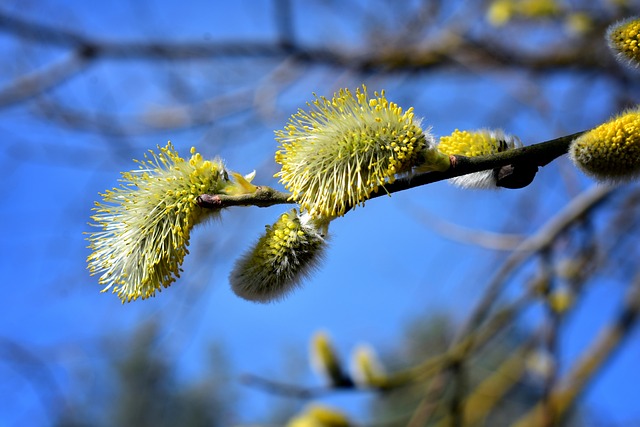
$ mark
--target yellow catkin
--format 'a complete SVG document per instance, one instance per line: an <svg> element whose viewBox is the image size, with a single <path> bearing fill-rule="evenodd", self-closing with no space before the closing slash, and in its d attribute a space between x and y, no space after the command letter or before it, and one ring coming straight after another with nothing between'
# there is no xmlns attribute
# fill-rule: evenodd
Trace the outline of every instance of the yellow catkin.
<svg viewBox="0 0 640 427"><path fill-rule="evenodd" d="M633 17L614 24L609 27L606 35L606 39L609 47L617 59L622 63L634 68L640 67L640 18Z"/></svg>
<svg viewBox="0 0 640 427"><path fill-rule="evenodd" d="M625 112L605 123L583 134L572 142L569 152L570 157L577 166L585 173L599 180L612 182L623 181L635 178L640 174L640 107Z"/></svg>
<svg viewBox="0 0 640 427"><path fill-rule="evenodd" d="M139 170L122 173L121 186L101 194L103 200L95 204L92 225L99 230L88 234L89 247L92 251L87 260L91 275L99 275L99 283L104 286L103 293L110 290L126 302L139 298L144 299L167 287L179 277L182 263L187 253L191 229L209 215L214 215L215 211L201 208L196 201L198 196L205 193L219 193L228 182L223 164L220 159L206 160L192 148L192 157L187 161L179 156L172 144L168 144L157 153L151 150L139 164Z"/></svg>
<svg viewBox="0 0 640 427"><path fill-rule="evenodd" d="M307 214L299 215L295 209L281 215L277 222L271 226L267 226L265 233L258 241L236 264L229 278L233 291L239 296L247 300L264 303L280 299L296 287L304 276L308 274L319 264L326 245L325 238L327 223L313 219Z"/></svg>
<svg viewBox="0 0 640 427"><path fill-rule="evenodd" d="M434 163L434 168L447 168L439 164L444 158L433 156L435 143L432 136L420 127L420 121L415 119L413 109L404 110L396 104L387 100L384 92L376 93L370 99L364 86L353 93L346 89L338 91L332 98L318 97L309 106L309 111L301 110L292 116L284 129L276 132L276 138L280 145L275 157L276 162L281 165L281 171L276 174L302 208L315 216L331 217L342 216L349 209L361 204L381 187L395 180L396 175L408 172L427 161Z"/></svg>
<svg viewBox="0 0 640 427"><path fill-rule="evenodd" d="M461 131L457 129L450 135L441 137L438 146L438 150L449 155L460 155L468 157L486 156L521 147L522 143L517 137L507 134L500 129L484 129L469 131ZM496 188L496 177L493 170L487 170L457 177L450 179L449 182L463 188Z"/></svg>

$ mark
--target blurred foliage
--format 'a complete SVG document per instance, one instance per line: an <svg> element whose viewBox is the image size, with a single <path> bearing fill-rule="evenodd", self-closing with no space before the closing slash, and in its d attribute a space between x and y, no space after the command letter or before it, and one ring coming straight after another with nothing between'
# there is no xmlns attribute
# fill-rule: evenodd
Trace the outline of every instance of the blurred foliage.
<svg viewBox="0 0 640 427"><path fill-rule="evenodd" d="M74 397L69 398L71 411L63 414L56 424L57 427L94 427L109 426L132 427L206 427L229 426L234 418L235 394L234 385L227 377L229 373L228 363L220 349L214 346L211 350L208 362L195 380L186 382L180 381L170 354L163 346L158 325L149 323L142 326L129 338L129 342L113 345L108 363L109 375L100 377L111 379L97 386L101 396L82 396L82 401L90 401L100 407L99 416L92 416L82 403L74 402ZM83 394L92 392L84 389ZM105 401L104 395L110 396Z"/></svg>
<svg viewBox="0 0 640 427"><path fill-rule="evenodd" d="M453 381L446 371L428 380L414 382L376 394L370 405L371 419L390 427L413 425L430 426L443 426L442 420L449 408L441 403L450 401L455 390L446 383ZM383 363L392 371L404 369L414 366L425 360L446 352L455 335L456 326L450 317L440 314L417 319L408 326L403 339L397 348L384 349ZM487 378L496 373L509 356L515 353L526 339L526 335L513 328L509 328L487 344L481 352L463 362L466 368L464 383L466 389L473 393ZM517 379L504 398L495 407L492 401L493 396L487 395L486 404L492 406L487 417L483 417L481 424L488 426L503 426L510 425L516 421L543 397L543 382L534 372L528 372ZM580 409L576 409L557 426L581 426ZM416 424L410 422L419 417L421 409L426 414L424 422Z"/></svg>

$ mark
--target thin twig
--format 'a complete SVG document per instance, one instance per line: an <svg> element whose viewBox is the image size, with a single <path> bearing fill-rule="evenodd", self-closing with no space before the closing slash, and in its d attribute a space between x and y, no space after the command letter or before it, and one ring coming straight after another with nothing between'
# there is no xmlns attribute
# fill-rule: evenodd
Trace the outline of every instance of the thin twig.
<svg viewBox="0 0 640 427"><path fill-rule="evenodd" d="M516 384L520 381L526 370L526 358L533 347L534 339L529 339L524 344L513 350L491 375L486 378L464 399L464 403L457 414L449 414L437 423L435 427L447 427L455 425L471 426L480 423L499 403ZM460 419L455 421L454 416Z"/></svg>
<svg viewBox="0 0 640 427"><path fill-rule="evenodd" d="M602 185L598 185L587 190L572 200L565 208L538 230L536 234L522 242L518 247L506 260L494 275L488 286L481 300L472 312L458 334L458 340L462 339L474 328L481 323L495 303L503 285L514 270L532 255L548 247L565 231L574 224L577 219L585 215L598 206L615 191L616 187Z"/></svg>
<svg viewBox="0 0 640 427"><path fill-rule="evenodd" d="M408 71L421 71L459 67L459 61L450 53L455 50L457 58L472 57L480 64L494 65L497 58L509 58L499 63L503 67L524 67L536 70L566 67L589 69L602 68L602 64L591 54L592 44L587 40L579 45L573 44L567 49L551 49L553 54L516 52L491 40L484 41L469 37L441 37L442 42L423 45L410 44L406 45L391 44L387 47L356 51L334 46L328 48L307 46L293 40L257 41L231 41L218 43L193 41L177 42L162 40L144 42L128 41L113 41L102 39L75 31L39 23L0 10L0 31L44 45L89 49L95 52L99 57L117 60L174 60L228 58L281 58L293 55L299 62L330 65L362 72L394 73Z"/></svg>
<svg viewBox="0 0 640 427"><path fill-rule="evenodd" d="M545 309L544 332L542 339L545 353L545 357L550 358L550 362L545 374L541 398L540 399L544 409L544 420L541 427L554 427L556 418L551 397L552 392L556 384L558 375L558 364L560 360L558 343L561 324L561 315L552 307L550 297L557 287L555 283L556 279L552 272L552 267L551 250L548 248L541 252L541 259L543 274L549 278L547 285L542 291L545 298Z"/></svg>
<svg viewBox="0 0 640 427"><path fill-rule="evenodd" d="M525 235L516 234L496 233L484 230L465 227L455 223L446 220L439 216L425 210L421 210L418 206L408 205L412 208L406 210L426 227L430 228L436 233L447 239L479 247L485 249L489 249L499 251L512 251L525 239Z"/></svg>
<svg viewBox="0 0 640 427"><path fill-rule="evenodd" d="M351 390L356 388L353 384L350 385L326 387L304 387L275 381L251 374L244 374L241 378L241 382L247 386L263 389L265 391L272 394L290 397L306 400L322 396L328 394L334 393L339 390Z"/></svg>
<svg viewBox="0 0 640 427"><path fill-rule="evenodd" d="M452 363L463 359L470 353L481 349L500 331L507 325L512 323L515 316L534 299L534 290L530 291L508 305L502 308L487 322L471 336L455 345L446 352L432 357L415 366L402 371L392 373L381 379L380 384L376 386L364 387L357 387L353 384L347 384L329 387L310 387L288 384L268 379L252 374L247 374L242 377L242 382L246 385L262 389L268 393L293 397L303 399L308 399L340 391L367 391L372 392L404 387L415 383L429 380L450 368ZM443 385L436 378L431 384L430 390L435 394L433 387L439 387Z"/></svg>
<svg viewBox="0 0 640 427"><path fill-rule="evenodd" d="M62 59L52 63L43 68L33 72L22 75L0 89L0 108L11 106L34 97L52 89L85 70L91 63L92 58L91 54L82 50L77 50L68 54Z"/></svg>

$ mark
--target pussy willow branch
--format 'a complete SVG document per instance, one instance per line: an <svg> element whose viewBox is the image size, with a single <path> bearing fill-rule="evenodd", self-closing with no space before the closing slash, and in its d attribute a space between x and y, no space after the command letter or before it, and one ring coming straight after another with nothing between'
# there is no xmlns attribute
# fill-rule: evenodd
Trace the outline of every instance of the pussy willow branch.
<svg viewBox="0 0 640 427"><path fill-rule="evenodd" d="M271 380L252 374L244 374L241 378L242 383L248 386L262 389L266 392L275 395L283 396L307 400L320 397L340 391L349 390L356 390L355 385L341 386L305 387ZM376 389L357 389L361 391L373 391Z"/></svg>
<svg viewBox="0 0 640 427"><path fill-rule="evenodd" d="M448 414L437 422L436 427L448 427L454 425L454 417L460 417L459 425L468 426L480 424L517 384L526 373L526 364L527 356L534 347L536 341L534 336L512 351L489 376L484 379L465 397L460 409L456 414Z"/></svg>
<svg viewBox="0 0 640 427"><path fill-rule="evenodd" d="M459 67L460 58L472 58L478 64L495 65L497 60L501 66L524 67L536 70L554 70L561 67L583 68L589 70L603 66L592 54L593 38L586 38L580 43L575 42L565 49L559 46L549 52L529 53L499 44L494 39L488 40L466 37L464 32L457 37L434 37L438 42L424 45L390 43L388 48L369 49L355 55L352 49L336 47L310 46L295 38L291 29L281 29L281 40L271 41L205 41L195 40L178 42L169 40L135 41L111 40L68 29L64 26L53 26L22 18L5 10L0 10L0 31L11 36L43 45L92 50L96 59L103 58L117 60L184 60L230 58L274 58L291 57L303 64L321 64L340 67L365 73L373 71L385 73L405 71L422 71L450 67ZM442 25L441 31L445 34L460 30ZM591 32L592 36L603 34L604 27Z"/></svg>
<svg viewBox="0 0 640 427"><path fill-rule="evenodd" d="M445 352L431 357L416 366L389 374L376 385L371 385L367 387L358 387L353 383L338 386L310 387L283 383L251 374L243 374L242 381L245 385L262 389L271 394L293 397L304 399L309 399L341 391L350 391L369 392L399 388L412 384L429 380L450 367L452 363L458 363L466 357L473 351L478 351L500 332L506 326L512 323L515 316L519 313L536 298L533 290L510 304L499 309L492 318L469 336Z"/></svg>
<svg viewBox="0 0 640 427"><path fill-rule="evenodd" d="M266 186L258 186L254 193L234 196L221 195L217 194L204 194L198 197L198 203L201 207L214 209L218 209L235 206L250 206L267 207L280 204L292 204L296 202L291 199L291 193L282 192Z"/></svg>
<svg viewBox="0 0 640 427"><path fill-rule="evenodd" d="M517 149L502 152L494 155L473 157L453 156L451 168L444 172L429 172L401 178L390 184L386 184L382 190L371 195L370 199L420 186L479 171L493 169L512 164L522 164L541 167L546 165L558 157L566 153L572 140L584 132L580 132ZM251 206L266 207L281 204L293 204L290 193L282 192L266 186L259 186L255 193L235 196L203 194L198 199L200 206L213 209L220 209L233 206Z"/></svg>
<svg viewBox="0 0 640 427"><path fill-rule="evenodd" d="M575 198L562 210L555 216L541 227L538 232L521 243L494 274L477 306L473 310L461 328L457 336L456 342L464 340L468 333L478 327L485 319L497 300L503 285L515 270L533 255L547 249L570 227L580 218L596 208L614 192L615 187L607 186L596 186L587 190Z"/></svg>
<svg viewBox="0 0 640 427"><path fill-rule="evenodd" d="M571 407L587 385L605 364L608 360L630 334L640 317L640 274L633 279L628 290L624 303L612 322L605 327L591 344L582 354L562 380L555 386L550 397L550 403L553 408L554 417L553 422L557 424ZM539 403L512 426L519 427L539 427L544 420L545 414L543 406Z"/></svg>

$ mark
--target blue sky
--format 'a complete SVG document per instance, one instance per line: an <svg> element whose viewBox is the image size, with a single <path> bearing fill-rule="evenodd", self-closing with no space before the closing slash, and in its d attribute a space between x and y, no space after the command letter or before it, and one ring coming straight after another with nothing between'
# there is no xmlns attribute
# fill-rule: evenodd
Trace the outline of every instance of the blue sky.
<svg viewBox="0 0 640 427"><path fill-rule="evenodd" d="M115 186L120 172L135 168L132 159L170 139L184 156L194 144L206 157L222 156L230 168L244 173L257 169L257 183L276 186L273 132L314 93L328 95L341 86L356 87L365 82L371 90L386 89L389 98L406 107L413 106L437 134L447 134L456 128L503 127L528 142L538 142L597 124L612 114L606 79L593 81L584 76L558 74L547 79L541 89L567 101L550 104L543 114L521 107L513 95L525 76L482 77L461 73L433 72L425 75L363 76L323 67L309 70L276 98L275 112L244 113L186 130L159 130L149 135L115 138L61 127L39 115L34 102L6 108L0 118L5 148L0 153L5 185L0 190L0 251L4 283L0 337L17 343L45 364L58 388L64 392L77 390L77 371L90 368L100 342L127 336L141 323L160 318L163 341L185 378L196 374L203 363L204 352L211 341L223 344L236 374L248 372L276 378L286 371L287 358L292 348L304 355L310 336L319 329L329 330L339 350L346 356L357 343L366 342L384 351L401 341L404 327L420 315L445 312L461 320L481 293L482 285L505 255L447 239L419 218L425 212L469 228L512 233L531 233L568 201L572 191L556 178L572 168L564 158L542 170L533 186L518 191L468 192L440 183L373 200L331 224L331 245L321 269L285 301L262 306L241 300L232 293L226 280L234 261L285 208L235 208L223 213L221 220L196 228L181 280L155 298L123 305L114 295L100 293L96 279L89 276L85 268L87 222L98 193ZM126 40L149 37L166 40L266 40L275 38L271 2L117 2L103 3L71 1L8 2L2 7L41 22L112 40ZM105 61L56 88L53 96L83 106L126 114L142 110L153 113L173 100L152 68L167 64ZM636 403L640 373L635 367L640 353L636 331L586 393L585 402L606 419L639 420L640 410ZM48 425L50 408L42 405L38 384L10 362L0 365L0 425ZM597 282L587 293L579 310L569 318L570 333L563 334L562 354L571 360L594 336L620 299L621 291ZM229 74L221 64L193 62L170 71L203 91L189 94L195 100L227 92L231 86L245 91L255 86L255 70ZM347 40L357 46L360 22L351 27L329 8L307 9L294 1L299 37L309 44ZM19 71L36 69L62 53L32 46L24 48L4 34L0 37L0 48L17 56L15 62L2 64L0 83L5 84ZM268 412L273 399L258 391L242 388L247 421L257 421ZM328 400L359 414L363 397L342 395ZM571 170L574 189L585 189L593 183ZM518 218L528 202L539 208L527 218ZM264 60L255 67L273 73L276 64ZM310 374L301 379L308 385L319 384ZM584 106L582 114L569 108L577 102Z"/></svg>

